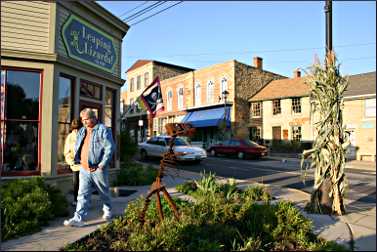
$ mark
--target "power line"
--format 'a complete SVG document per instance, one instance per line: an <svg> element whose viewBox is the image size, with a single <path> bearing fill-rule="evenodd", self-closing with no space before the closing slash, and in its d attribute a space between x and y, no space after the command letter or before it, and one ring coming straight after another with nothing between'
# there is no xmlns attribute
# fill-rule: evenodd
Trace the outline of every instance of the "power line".
<svg viewBox="0 0 377 252"><path fill-rule="evenodd" d="M144 2L138 5L130 10L127 11L118 16L118 18L120 18L126 14L130 13L136 9L146 4L147 2L148 4L148 1L144 1Z"/></svg>
<svg viewBox="0 0 377 252"><path fill-rule="evenodd" d="M155 3L135 13L123 19L123 21L129 22L130 21L138 17L139 17L144 14L151 11L152 10L165 3L167 1L159 1Z"/></svg>
<svg viewBox="0 0 377 252"><path fill-rule="evenodd" d="M138 21L138 22L131 24L129 25L134 26L154 16L173 7L183 2L184 1L180 1L170 6L155 13L143 19Z"/></svg>
<svg viewBox="0 0 377 252"><path fill-rule="evenodd" d="M200 56L207 56L223 54L247 54L256 53L254 54L261 53L275 53L286 52L299 51L303 51L316 50L325 49L325 47L314 47L310 48L298 48L280 49L268 50L250 51L252 50L237 51L219 52L207 53L187 54L164 55L160 56L171 57L181 57ZM369 43L348 44L339 45L335 45L334 48L357 47L362 46L372 45L374 45L377 43L373 42ZM141 57L133 56L132 55L128 57L139 58Z"/></svg>

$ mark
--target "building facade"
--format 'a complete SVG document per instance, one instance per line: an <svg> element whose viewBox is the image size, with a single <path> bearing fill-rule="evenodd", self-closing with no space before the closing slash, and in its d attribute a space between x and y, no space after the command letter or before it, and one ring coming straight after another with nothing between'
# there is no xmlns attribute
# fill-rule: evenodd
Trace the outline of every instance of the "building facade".
<svg viewBox="0 0 377 252"><path fill-rule="evenodd" d="M293 78L272 81L250 99L251 138L265 143L271 145L273 141L297 141L301 143L312 143L316 136L315 123L318 118L318 114L313 114L310 104L310 88L306 81L306 77L301 77L300 71L295 71ZM375 161L376 155L376 75L374 72L348 76L348 87L344 93L343 123L345 128L350 134L350 140L351 144L347 151L347 158L351 160L355 159Z"/></svg>
<svg viewBox="0 0 377 252"><path fill-rule="evenodd" d="M127 77L127 89L122 94L124 105L123 111L124 111L122 123L125 130L128 130L135 142L140 142L148 136L153 134L148 132L148 126L149 120L147 112L140 109L135 103L138 98L148 85L158 76L160 81L180 75L193 70L193 69L157 61L147 60L138 60L126 71Z"/></svg>
<svg viewBox="0 0 377 252"><path fill-rule="evenodd" d="M79 111L88 107L95 110L100 121L111 128L116 142L120 128L119 124L120 114L119 108L120 88L125 82L121 78L121 42L130 27L95 2L87 1L2 1L1 14L1 170L2 177L13 176L42 175L59 181L70 180L70 170L64 159L63 152L65 138L69 132L71 120L79 117ZM119 167L119 154L117 152L111 165L113 175Z"/></svg>
<svg viewBox="0 0 377 252"><path fill-rule="evenodd" d="M351 146L348 150L348 158L352 159L372 161L376 161L376 72L371 72L367 73L359 74L349 76L349 85L344 94L344 100L343 121L346 128L350 133Z"/></svg>
<svg viewBox="0 0 377 252"><path fill-rule="evenodd" d="M262 69L262 58L254 57L254 66L252 66L233 60L190 71L166 78L161 78L161 87L165 110L158 113L153 120L153 135L166 134L164 124L171 122L191 122L196 129L196 134L191 140L199 145L206 147L211 144L224 139L224 131L228 138L235 135L248 137L248 123L249 116L248 99L265 85L275 79L280 79L285 77ZM132 92L135 92L135 84L132 85L132 78L135 78L136 69L138 69L138 75L140 76L147 71L148 63L138 66L137 61L131 69L132 73L126 78L129 82L128 104L130 105L140 94L143 90L136 90L135 96L131 96ZM159 76L160 73L155 72L153 76ZM225 90L227 92L226 96L223 95ZM135 117L140 116L136 113ZM137 128L134 122L134 128Z"/></svg>

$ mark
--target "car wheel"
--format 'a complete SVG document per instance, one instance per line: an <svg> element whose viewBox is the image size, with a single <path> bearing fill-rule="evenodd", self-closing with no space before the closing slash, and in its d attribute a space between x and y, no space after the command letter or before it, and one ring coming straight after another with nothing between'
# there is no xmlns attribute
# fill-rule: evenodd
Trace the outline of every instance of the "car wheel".
<svg viewBox="0 0 377 252"><path fill-rule="evenodd" d="M245 154L242 152L238 152L237 157L240 159L244 159L245 158Z"/></svg>
<svg viewBox="0 0 377 252"><path fill-rule="evenodd" d="M217 154L215 150L213 148L210 152L211 156L217 156Z"/></svg>
<svg viewBox="0 0 377 252"><path fill-rule="evenodd" d="M140 151L140 156L141 160L147 160L148 156L146 150L145 151L144 149Z"/></svg>

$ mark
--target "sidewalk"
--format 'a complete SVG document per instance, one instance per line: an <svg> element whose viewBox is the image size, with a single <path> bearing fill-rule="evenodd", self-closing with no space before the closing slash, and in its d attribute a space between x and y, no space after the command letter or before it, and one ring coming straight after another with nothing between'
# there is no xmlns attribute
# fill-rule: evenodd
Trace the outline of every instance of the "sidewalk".
<svg viewBox="0 0 377 252"><path fill-rule="evenodd" d="M304 215L313 220L314 228L314 232L320 236L328 240L333 240L346 245L349 247L354 241L354 251L376 251L376 209L375 207L367 212L357 213L352 213L339 217L324 215L307 214L302 211ZM52 222L40 232L14 240L7 241L1 244L1 251L19 251L23 250L34 251L45 251L58 250L68 243L71 243L97 230L101 225L105 223L101 218L101 202L97 194L92 196L92 205L88 217L87 226L80 228L66 227L62 225L64 218L57 219ZM310 195L304 192L298 190L273 186L270 186L272 194L277 200L287 200L292 201L301 211L310 198ZM168 190L172 195L176 194L175 185L182 183L187 180L192 179L197 179L201 176L197 173L180 170L173 170L169 169L167 175L164 177L163 182ZM120 187L117 189L136 190L137 192L126 197L117 197L113 198L113 213L117 216L122 215L127 206L128 202L142 195L145 196L149 188L149 186L128 186ZM247 186L250 182L241 180L237 180L241 187Z"/></svg>

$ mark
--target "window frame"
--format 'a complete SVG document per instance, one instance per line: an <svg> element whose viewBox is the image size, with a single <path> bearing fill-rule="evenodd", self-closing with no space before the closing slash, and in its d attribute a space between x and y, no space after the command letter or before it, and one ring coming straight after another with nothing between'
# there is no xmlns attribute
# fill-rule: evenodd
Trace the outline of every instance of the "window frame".
<svg viewBox="0 0 377 252"><path fill-rule="evenodd" d="M148 83L149 81L149 72L145 72L144 75L144 87L146 87L150 84Z"/></svg>
<svg viewBox="0 0 377 252"><path fill-rule="evenodd" d="M201 86L200 82L197 82L195 85L195 106L201 106Z"/></svg>
<svg viewBox="0 0 377 252"><path fill-rule="evenodd" d="M181 86L178 86L177 91L177 106L178 110L180 110L184 109L184 88L181 84ZM182 94L180 94L180 90L182 90Z"/></svg>
<svg viewBox="0 0 377 252"><path fill-rule="evenodd" d="M8 71L18 71L39 73L40 78L39 81L39 93L38 116L38 120L36 120L38 127L37 153L37 165L35 170L29 171L9 171L5 172L3 171L4 151L4 147L0 145L1 149L0 170L0 176L10 177L15 176L26 176L41 175L41 143L42 135L41 137L42 129L42 111L43 95L44 73L43 69L31 68L16 67L2 66L0 71L5 71L4 82L5 83L0 83L0 88L4 84L4 98L0 102L5 104L0 104L3 105L4 111L4 115L1 116L0 121L0 125L6 124L7 121L21 121L17 119L8 119L6 111L7 89L7 81ZM2 138L0 142L1 145L5 145L4 136L4 132L3 134L4 127L0 127L0 135ZM27 120L25 121L31 122L31 120Z"/></svg>
<svg viewBox="0 0 377 252"><path fill-rule="evenodd" d="M260 118L262 115L262 102L253 102L251 103L252 117L255 118ZM256 107L258 104L259 108L256 108ZM258 112L260 113L257 113Z"/></svg>
<svg viewBox="0 0 377 252"><path fill-rule="evenodd" d="M228 91L228 79L226 77L222 77L224 78L221 78L220 83L220 97L223 98L223 93L225 90ZM223 87L225 86L225 88ZM225 85L224 84L225 82Z"/></svg>
<svg viewBox="0 0 377 252"><path fill-rule="evenodd" d="M210 79L207 83L207 100L206 98L207 104L212 104L214 101L214 90L215 82L211 80Z"/></svg>
<svg viewBox="0 0 377 252"><path fill-rule="evenodd" d="M173 111L173 92L171 88L168 88L166 92L167 102L167 110L168 112ZM168 95L171 94L171 97Z"/></svg>
<svg viewBox="0 0 377 252"><path fill-rule="evenodd" d="M70 107L71 105L70 118L71 118L70 122L60 122L59 119L59 113L58 116L58 122L57 120L58 125L58 129L61 124L70 126L73 118L74 118L74 100L76 77L70 75L65 73L59 73L59 78L62 77L70 80L71 86L71 102ZM64 160L63 164L59 164L58 158L57 157L56 171L58 175L63 174L67 174L71 172L70 166L64 162L66 161ZM60 84L60 78L58 84L59 86ZM64 151L64 144L63 146L63 153ZM60 133L58 132L57 132L58 134ZM67 135L65 138L66 139ZM57 155L59 154L58 152Z"/></svg>
<svg viewBox="0 0 377 252"><path fill-rule="evenodd" d="M303 141L302 140L302 127L300 126L292 126L291 128L292 138L291 136L292 141L299 142ZM299 137L299 139L297 139L297 133Z"/></svg>
<svg viewBox="0 0 377 252"><path fill-rule="evenodd" d="M134 92L134 78L133 76L130 80L130 85L129 90L130 92Z"/></svg>
<svg viewBox="0 0 377 252"><path fill-rule="evenodd" d="M85 79L80 79L80 83L78 89L79 87L79 93L80 99L83 98L94 100L98 102L102 102L102 96L103 94L102 85L96 83ZM85 84L91 85L97 88L99 88L99 97L94 97L96 96L91 97L84 95L81 94L81 90L83 82Z"/></svg>
<svg viewBox="0 0 377 252"><path fill-rule="evenodd" d="M364 114L365 118L375 118L376 116L376 98L368 98L364 100ZM369 100L371 103L374 99L374 106L369 104L369 107L367 103ZM375 113L373 114L370 115L368 112L370 110Z"/></svg>
<svg viewBox="0 0 377 252"><path fill-rule="evenodd" d="M141 75L137 75L136 80L136 90L140 90L141 88Z"/></svg>
<svg viewBox="0 0 377 252"><path fill-rule="evenodd" d="M300 114L302 112L301 97L293 97L291 100L291 106L292 110L291 110L293 114Z"/></svg>
<svg viewBox="0 0 377 252"><path fill-rule="evenodd" d="M273 110L272 108L273 115L276 115L281 114L281 99L275 99L273 101L272 99L272 104Z"/></svg>

